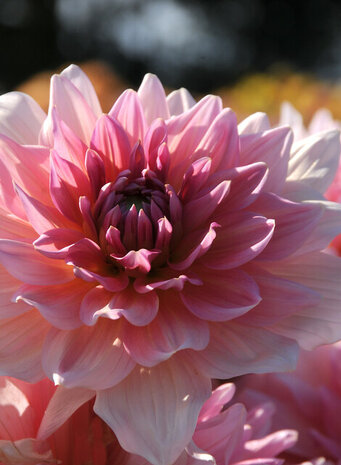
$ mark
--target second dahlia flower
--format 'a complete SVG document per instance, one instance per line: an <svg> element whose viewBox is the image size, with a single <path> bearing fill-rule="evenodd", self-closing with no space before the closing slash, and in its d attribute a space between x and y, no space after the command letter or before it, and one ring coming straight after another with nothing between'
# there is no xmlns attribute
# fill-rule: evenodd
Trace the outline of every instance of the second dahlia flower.
<svg viewBox="0 0 341 465"><path fill-rule="evenodd" d="M210 378L226 378L247 373L285 370L294 367L299 343L306 348L341 338L341 319L339 287L340 259L321 252L340 230L340 207L325 202L322 195L333 177L340 149L338 131L329 131L307 142L290 158L292 135L288 127L271 129L264 114L253 115L238 126L233 111L223 108L219 97L208 96L196 103L183 88L166 96L158 78L147 74L138 91L126 90L107 114L102 114L94 89L79 68L72 66L52 78L48 116L28 95L9 93L0 98L0 252L1 272L0 373L33 382L46 376L69 389L83 388L97 391L94 410L109 424L126 450L142 456L155 465L173 463L193 435L199 410L211 392Z"/></svg>

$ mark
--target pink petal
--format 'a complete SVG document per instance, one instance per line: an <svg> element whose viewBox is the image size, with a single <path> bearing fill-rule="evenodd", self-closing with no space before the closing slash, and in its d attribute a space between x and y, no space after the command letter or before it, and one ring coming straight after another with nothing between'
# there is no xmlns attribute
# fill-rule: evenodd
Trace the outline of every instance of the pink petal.
<svg viewBox="0 0 341 465"><path fill-rule="evenodd" d="M44 124L44 141L48 138L48 134L51 133L51 113L53 108L56 108L58 115L67 125L85 144L89 143L96 121L96 116L89 104L78 88L64 75L55 75L51 77L50 96L50 101L48 117Z"/></svg>
<svg viewBox="0 0 341 465"><path fill-rule="evenodd" d="M303 285L291 280L283 279L266 271L258 266L248 267L248 271L255 280L259 287L262 300L253 310L242 316L240 320L248 324L259 326L268 326L273 324L304 308L310 308L319 303L320 297L318 293Z"/></svg>
<svg viewBox="0 0 341 465"><path fill-rule="evenodd" d="M192 163L184 175L180 193L179 195L183 201L187 201L194 197L199 190L204 187L210 173L212 163L212 159L208 157L202 157Z"/></svg>
<svg viewBox="0 0 341 465"><path fill-rule="evenodd" d="M71 246L75 243L85 238L82 232L75 230L63 228L58 229L52 229L43 233L39 238L34 241L34 248L44 255L49 258L61 259L65 259Z"/></svg>
<svg viewBox="0 0 341 465"><path fill-rule="evenodd" d="M264 251L257 257L257 260L270 260L272 261L281 259L290 255L302 245L319 221L323 213L322 206L317 204L297 203L291 202L274 194L266 193L262 193L254 204L252 205L252 209L267 217L275 220L275 230L271 240Z"/></svg>
<svg viewBox="0 0 341 465"><path fill-rule="evenodd" d="M172 92L168 95L166 99L170 114L172 115L179 115L185 112L195 105L196 101L188 91L188 90L184 88L180 88Z"/></svg>
<svg viewBox="0 0 341 465"><path fill-rule="evenodd" d="M217 231L217 237L204 259L205 265L213 269L231 269L241 265L250 261L263 251L271 239L275 228L275 222L260 216L256 216L251 213L242 211L240 212L233 212L226 216L224 222L218 220L221 227Z"/></svg>
<svg viewBox="0 0 341 465"><path fill-rule="evenodd" d="M340 150L340 135L338 130L330 130L322 133L315 134L294 143L288 169L288 180L299 180L319 191L322 195L333 181L338 166Z"/></svg>
<svg viewBox="0 0 341 465"><path fill-rule="evenodd" d="M126 132L118 121L108 115L103 115L97 122L92 136L90 145L101 157L104 163L107 180L113 179L120 171L128 168L129 162L129 156L131 148Z"/></svg>
<svg viewBox="0 0 341 465"><path fill-rule="evenodd" d="M146 128L146 123L142 106L139 98L136 92L130 89L128 89L119 97L110 111L109 116L114 118L120 122L127 134L129 139L130 145L134 146L137 141L143 141Z"/></svg>
<svg viewBox="0 0 341 465"><path fill-rule="evenodd" d="M245 457L243 458L247 459L261 457L273 457L278 455L294 445L297 441L298 437L298 432L294 430L281 430L268 435L263 438L259 438L252 440L246 442L244 446L246 450Z"/></svg>
<svg viewBox="0 0 341 465"><path fill-rule="evenodd" d="M268 130L262 133L244 135L240 137L240 155L242 164L249 164L261 161L266 163L269 169L269 175L265 186L265 190L280 194L284 185L287 174L288 164L293 137L290 128L286 127L282 127Z"/></svg>
<svg viewBox="0 0 341 465"><path fill-rule="evenodd" d="M186 285L181 292L181 296L182 300L188 309L196 316L205 320L214 321L225 321L233 319L247 312L259 303L261 299L257 285L253 279L243 271L238 269L225 271L226 270L216 271L206 269L200 278L204 281L202 286L196 286Z"/></svg>
<svg viewBox="0 0 341 465"><path fill-rule="evenodd" d="M153 291L155 289L165 290L174 289L180 291L182 290L186 282L192 283L194 285L201 285L202 281L196 277L192 276L183 275L171 270L159 271L156 277L149 276L141 277L137 278L134 282L134 287L137 292L142 294Z"/></svg>
<svg viewBox="0 0 341 465"><path fill-rule="evenodd" d="M236 389L234 383L225 383L217 388L213 391L211 396L204 404L200 412L198 420L198 424L206 421L213 417L217 416L222 411L224 406L233 398Z"/></svg>
<svg viewBox="0 0 341 465"><path fill-rule="evenodd" d="M28 284L39 285L59 284L68 282L73 279L72 269L59 261L49 259L34 250L33 245L17 241L2 239L0 242L0 261L14 277Z"/></svg>
<svg viewBox="0 0 341 465"><path fill-rule="evenodd" d="M0 96L0 133L5 135L20 144L37 144L39 132L46 116L44 112L36 102L29 96L20 92L11 92Z"/></svg>
<svg viewBox="0 0 341 465"><path fill-rule="evenodd" d="M101 157L94 150L88 149L86 153L85 162L86 169L88 174L91 186L94 201L96 200L98 195L101 188L105 183L105 170L104 163Z"/></svg>
<svg viewBox="0 0 341 465"><path fill-rule="evenodd" d="M136 362L144 366L153 366L169 358L176 352L187 348L191 348L195 350L201 350L207 346L209 339L209 331L207 323L198 319L190 314L183 305L176 293L167 292L166 294L160 294L160 301L159 312L148 326L139 327L130 325L125 325L125 330L123 338L125 347L128 352Z"/></svg>
<svg viewBox="0 0 341 465"><path fill-rule="evenodd" d="M3 162L11 175L13 181L21 186L34 197L38 197L45 202L49 200L48 192L49 178L48 171L49 149L41 147L33 147L23 146L0 134L0 155ZM34 164L34 170L31 168Z"/></svg>
<svg viewBox="0 0 341 465"><path fill-rule="evenodd" d="M42 203L38 200L30 196L18 186L15 186L16 192L19 197L27 218L37 233L42 234L47 231L60 226L66 227L74 224L72 223L59 212L56 208Z"/></svg>
<svg viewBox="0 0 341 465"><path fill-rule="evenodd" d="M11 214L4 210L0 208L0 221L1 237L4 239L16 239L24 241L33 242L37 235L33 228L27 221L17 217Z"/></svg>
<svg viewBox="0 0 341 465"><path fill-rule="evenodd" d="M330 343L334 342L340 339L341 335L340 308L341 302L340 287L341 265L341 259L325 253L314 252L296 257L273 264L267 268L270 272L282 278L291 280L308 287L319 294L321 299L316 306L309 306L299 310L295 315L290 316L274 326L277 333L296 339L302 347L310 350L318 345Z"/></svg>
<svg viewBox="0 0 341 465"><path fill-rule="evenodd" d="M115 258L118 262L128 270L136 270L142 273L148 273L151 268L151 262L161 253L157 250L152 251L145 249L138 250L130 250L125 256L121 257L111 253L111 257Z"/></svg>
<svg viewBox="0 0 341 465"><path fill-rule="evenodd" d="M42 363L46 374L55 380L55 384L61 384L67 388L82 387L92 389L106 389L120 382L131 372L135 364L124 349L120 337L120 330L116 322L100 318L94 326L83 326L74 330L66 331L51 329L45 341Z"/></svg>
<svg viewBox="0 0 341 465"><path fill-rule="evenodd" d="M72 64L64 69L61 74L61 77L66 78L77 88L85 99L92 110L96 117L100 116L102 112L100 104L95 90L92 84L87 76L77 65Z"/></svg>
<svg viewBox="0 0 341 465"><path fill-rule="evenodd" d="M42 348L45 337L50 325L45 321L35 309L11 319L4 319L0 320L0 348L1 368L0 375L11 376L30 382L35 382L44 377L44 375L41 364L41 360Z"/></svg>
<svg viewBox="0 0 341 465"><path fill-rule="evenodd" d="M157 171L157 158L159 149L162 144L166 143L167 139L167 131L165 123L162 119L158 119L153 121L146 133L144 143L144 149L148 163L148 167L155 172Z"/></svg>
<svg viewBox="0 0 341 465"><path fill-rule="evenodd" d="M82 322L79 316L81 303L84 296L89 290L90 285L78 279L61 285L47 286L31 286L29 285L23 286L15 293L14 298L18 301L22 300L27 303L36 307L45 319L54 326L60 329L74 329L81 326Z"/></svg>
<svg viewBox="0 0 341 465"><path fill-rule="evenodd" d="M256 133L263 132L271 128L269 120L266 114L261 112L257 112L249 116L242 121L238 126L238 131L240 135L252 134Z"/></svg>
<svg viewBox="0 0 341 465"><path fill-rule="evenodd" d="M117 436L122 447L129 452L140 455L154 465L169 465L175 461L190 440L194 431L198 413L205 399L209 397L211 389L209 379L202 376L190 365L185 365L179 360L173 358L151 369L141 368L136 368L126 380L111 389L99 392L97 396L94 409L98 415L108 423Z"/></svg>
<svg viewBox="0 0 341 465"><path fill-rule="evenodd" d="M297 344L291 339L275 334L272 332L261 328L243 325L229 321L228 323L210 324L211 337L209 345L203 351L188 351L188 356L191 361L200 371L213 378L227 379L249 373L260 373L284 371L292 370L295 366L297 361L298 349Z"/></svg>
<svg viewBox="0 0 341 465"><path fill-rule="evenodd" d="M137 94L141 102L144 112L145 119L147 124L150 125L156 118L160 118L167 119L170 115L168 110L168 106L166 101L166 97L164 89L158 77L153 74L149 73L145 75L143 80L138 90Z"/></svg>
<svg viewBox="0 0 341 465"><path fill-rule="evenodd" d="M1 284L0 293L0 319L7 318L13 318L31 309L25 302L13 302L12 297L22 283L16 279L11 276L4 267L0 265L0 280Z"/></svg>
<svg viewBox="0 0 341 465"><path fill-rule="evenodd" d="M77 388L69 389L59 386L56 390L50 401L40 424L37 436L38 440L43 440L49 437L65 423L79 407L96 395L94 391L89 390L82 388Z"/></svg>
<svg viewBox="0 0 341 465"><path fill-rule="evenodd" d="M117 319L123 316L132 324L138 326L143 326L148 324L153 320L157 313L159 305L159 300L156 293L152 292L142 295L137 293L132 289L126 289L113 295L113 294L100 287L96 287L87 293L81 305L81 317L84 323L88 325L94 325L99 317L103 317L111 319Z"/></svg>

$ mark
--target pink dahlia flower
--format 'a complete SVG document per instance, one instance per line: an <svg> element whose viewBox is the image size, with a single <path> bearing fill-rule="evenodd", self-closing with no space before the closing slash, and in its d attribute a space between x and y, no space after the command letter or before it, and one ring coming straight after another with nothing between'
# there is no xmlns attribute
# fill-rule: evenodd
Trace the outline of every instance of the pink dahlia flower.
<svg viewBox="0 0 341 465"><path fill-rule="evenodd" d="M238 398L250 408L262 402L272 401L276 408L276 413L273 418L273 428L295 428L298 432L298 440L296 444L288 453L291 463L315 457L323 456L331 464L341 464L341 343L336 344L322 347L310 352L302 351L296 371L291 373L256 375L248 375L242 379L241 384L244 389Z"/></svg>
<svg viewBox="0 0 341 465"><path fill-rule="evenodd" d="M69 389L83 387L97 392L94 410L111 426L125 450L143 456L153 464L173 463L193 435L199 410L211 392L210 378L226 378L247 373L282 371L296 366L297 342L307 348L341 338L339 278L341 270L340 259L321 252L340 230L340 207L324 200L323 193L333 179L340 149L338 131L320 133L291 154L292 135L289 127L271 129L264 114L252 115L238 126L233 111L222 108L220 97L208 96L196 103L183 88L166 96L158 78L147 74L137 93L127 89L104 116L91 83L78 67L72 66L51 79L50 109L47 116L31 98L21 93L9 93L0 98L0 236L1 288L0 331L0 373L33 382L46 376Z"/></svg>
<svg viewBox="0 0 341 465"><path fill-rule="evenodd" d="M0 377L0 463L8 465L35 465L39 464L86 465L146 465L151 464L140 456L131 454L122 449L109 427L93 411L87 390L81 389L72 390L61 387L56 388L52 382L46 378L38 383L31 384L11 378ZM290 430L284 430L269 434L273 409L269 403L255 406L249 413L241 403L229 405L235 391L234 384L227 384L216 389L201 410L195 432L191 442L182 452L174 465L261 465L280 465L283 461L274 457L294 445L297 439L297 432Z"/></svg>
<svg viewBox="0 0 341 465"><path fill-rule="evenodd" d="M280 125L290 125L292 128L294 133L295 141L293 145L293 150L295 150L295 143L299 146L305 143L304 139L309 140L309 138L314 137L314 134L334 129L341 130L341 123L333 118L329 110L322 108L317 111L312 118L308 128L305 128L301 114L288 102L284 102L281 107L280 120ZM336 174L331 184L325 193L326 198L331 201L341 203L341 158L336 173ZM332 241L331 247L341 256L341 234Z"/></svg>

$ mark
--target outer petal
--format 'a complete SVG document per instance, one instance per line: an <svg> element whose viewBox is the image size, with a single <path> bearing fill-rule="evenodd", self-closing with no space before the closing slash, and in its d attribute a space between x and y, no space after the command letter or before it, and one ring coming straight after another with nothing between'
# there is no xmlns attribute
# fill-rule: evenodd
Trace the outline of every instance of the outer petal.
<svg viewBox="0 0 341 465"><path fill-rule="evenodd" d="M311 349L321 344L331 343L340 339L341 335L341 314L340 310L341 304L340 284L341 268L341 258L335 257L322 252L320 253L315 252L290 259L285 261L272 264L268 269L273 273L283 278L291 280L307 286L320 294L321 299L317 305L305 308L284 320L275 326L274 330L288 337L295 338L303 348Z"/></svg>
<svg viewBox="0 0 341 465"><path fill-rule="evenodd" d="M0 370L0 375L11 376L30 382L35 382L42 378L44 375L41 365L41 355L43 342L49 326L35 309L11 319L0 320L0 357L1 361Z"/></svg>
<svg viewBox="0 0 341 465"><path fill-rule="evenodd" d="M279 126L289 126L293 129L295 140L299 140L306 136L307 133L304 127L302 115L288 102L286 101L282 103L280 111L280 117Z"/></svg>
<svg viewBox="0 0 341 465"><path fill-rule="evenodd" d="M63 331L52 329L48 335L45 344L43 354L43 366L49 377L54 379L56 384L61 384L68 388L79 387L85 387L91 389L105 389L118 383L128 375L133 368L135 364L124 350L119 333L119 323L102 319L99 319L95 326L89 327L83 326L72 331Z"/></svg>
<svg viewBox="0 0 341 465"><path fill-rule="evenodd" d="M238 126L238 131L240 135L251 134L262 132L269 130L271 127L268 117L265 113L258 112L251 115L242 121Z"/></svg>
<svg viewBox="0 0 341 465"><path fill-rule="evenodd" d="M170 93L166 98L170 114L172 115L178 115L188 110L195 105L196 101L188 91L188 90L184 88L180 88Z"/></svg>
<svg viewBox="0 0 341 465"><path fill-rule="evenodd" d="M22 300L36 307L45 319L49 321L52 325L60 329L74 329L81 326L82 322L79 317L81 301L91 285L81 280L76 279L68 283L52 286L22 286L15 294L16 302Z"/></svg>
<svg viewBox="0 0 341 465"><path fill-rule="evenodd" d="M1 284L0 293L0 319L5 318L12 318L23 313L31 309L25 302L13 302L12 297L14 293L22 283L10 275L4 267L0 265L0 280Z"/></svg>
<svg viewBox="0 0 341 465"><path fill-rule="evenodd" d="M172 292L160 293L160 306L158 314L148 326L138 327L131 325L125 325L125 333L123 337L125 348L138 364L149 367L169 358L176 352L183 349L190 348L197 350L201 350L206 347L209 341L209 330L207 322L201 320L191 315L183 305L178 296L178 293Z"/></svg>
<svg viewBox="0 0 341 465"><path fill-rule="evenodd" d="M279 336L267 330L255 327L243 325L233 322L210 324L211 335L211 339L207 348L200 352L188 351L186 355L188 358L200 371L213 378L227 379L249 373L261 373L270 372L287 371L294 368L297 362L298 348L296 342L286 337Z"/></svg>
<svg viewBox="0 0 341 465"><path fill-rule="evenodd" d="M0 133L5 135L11 138L20 144L33 145L38 143L38 136L46 115L37 103L29 96L20 92L11 92L0 96Z"/></svg>
<svg viewBox="0 0 341 465"><path fill-rule="evenodd" d="M340 151L340 133L336 130L332 130L321 133L315 134L293 144L291 156L288 169L288 180L300 180L322 193L324 193L333 180L338 166Z"/></svg>
<svg viewBox="0 0 341 465"><path fill-rule="evenodd" d="M67 389L60 385L56 390L50 401L40 424L37 436L38 439L43 440L47 438L59 428L62 426L65 421L69 419L74 412L84 403L91 399L95 394L95 392L87 389L81 388Z"/></svg>
<svg viewBox="0 0 341 465"><path fill-rule="evenodd" d="M243 271L238 269L234 270L219 270L219 271L204 269L202 273L203 286L196 286L186 285L181 292L181 296L182 300L188 309L196 316L203 319L211 321L225 321L233 319L247 312L260 302L261 299L258 287L253 279ZM198 273L200 271L198 266Z"/></svg>
<svg viewBox="0 0 341 465"><path fill-rule="evenodd" d="M97 414L108 423L115 433L123 448L130 452L143 456L154 465L168 465L174 462L191 439L193 433L200 408L211 392L210 380L202 376L194 369L192 364L187 365L173 358L151 369L141 368L136 368L127 379L115 387L98 393L94 408Z"/></svg>
<svg viewBox="0 0 341 465"><path fill-rule="evenodd" d="M22 242L4 239L0 241L0 261L14 277L28 284L37 285L49 285L65 283L70 281L74 278L72 269L59 261L49 259L34 250L33 245Z"/></svg>
<svg viewBox="0 0 341 465"><path fill-rule="evenodd" d="M167 119L170 116L166 100L166 97L164 89L158 77L148 72L145 76L138 90L138 96L142 104L146 121L149 126L152 123L154 119L159 118Z"/></svg>

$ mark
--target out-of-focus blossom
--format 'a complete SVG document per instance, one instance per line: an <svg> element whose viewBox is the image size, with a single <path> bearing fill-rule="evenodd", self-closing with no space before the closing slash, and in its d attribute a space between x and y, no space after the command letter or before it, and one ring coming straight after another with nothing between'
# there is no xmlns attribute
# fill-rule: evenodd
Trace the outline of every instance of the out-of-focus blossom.
<svg viewBox="0 0 341 465"><path fill-rule="evenodd" d="M338 121L333 119L331 112L324 108L319 109L313 116L308 127L304 126L302 115L288 102L284 102L281 107L280 118L279 125L289 125L293 129L295 140L292 147L293 152L300 149L300 147L312 138L316 137L315 133L318 138L318 133L334 129L341 130L341 123ZM336 174L331 184L325 193L326 198L331 201L341 203L341 162L340 160ZM341 235L340 235L334 239L331 245L336 252L341 256Z"/></svg>
<svg viewBox="0 0 341 465"><path fill-rule="evenodd" d="M237 126L235 114L229 109L223 109L220 98L208 95L197 103L183 88L166 97L159 79L147 74L137 93L129 89L121 95L108 114L103 115L92 85L79 68L72 66L52 78L48 116L26 94L10 93L0 98L1 239L0 244L1 278L0 373L34 382L46 376L69 389L83 388L97 392L94 410L111 426L123 448L158 465L174 462L193 435L199 411L211 391L210 378L228 378L246 373L282 371L295 366L298 343L307 348L341 338L341 321L339 283L340 259L321 252L340 230L340 206L325 202L322 195L335 175L340 148L338 131L324 132L306 142L297 152L291 152L292 134L288 127L271 129L265 114L254 114Z"/></svg>
<svg viewBox="0 0 341 465"><path fill-rule="evenodd" d="M128 453L121 447L109 427L93 412L92 405L85 390L77 389L78 406L85 400L81 407L77 408L75 403L69 411L70 396L75 396L75 392L61 387L56 388L50 380L46 379L32 385L12 378L0 377L0 463L7 465L21 464L26 465L46 464L79 465L148 465L149 463L142 457ZM278 465L283 461L274 457L294 445L297 439L297 433L289 429L270 433L273 410L270 404L258 405L248 412L242 404L238 403L230 405L235 389L233 384L226 384L216 389L205 403L200 413L193 439L176 461L174 465L234 465L241 464L256 465L261 464ZM56 414L58 409L63 409L62 418Z"/></svg>
<svg viewBox="0 0 341 465"><path fill-rule="evenodd" d="M298 366L295 372L278 374L248 375L241 380L244 389L238 398L249 408L262 402L272 401L276 408L276 413L273 418L273 428L295 428L298 432L298 440L296 445L287 453L291 463L321 456L325 457L330 463L341 464L341 343L327 346L323 346L310 352L302 351L299 360Z"/></svg>

